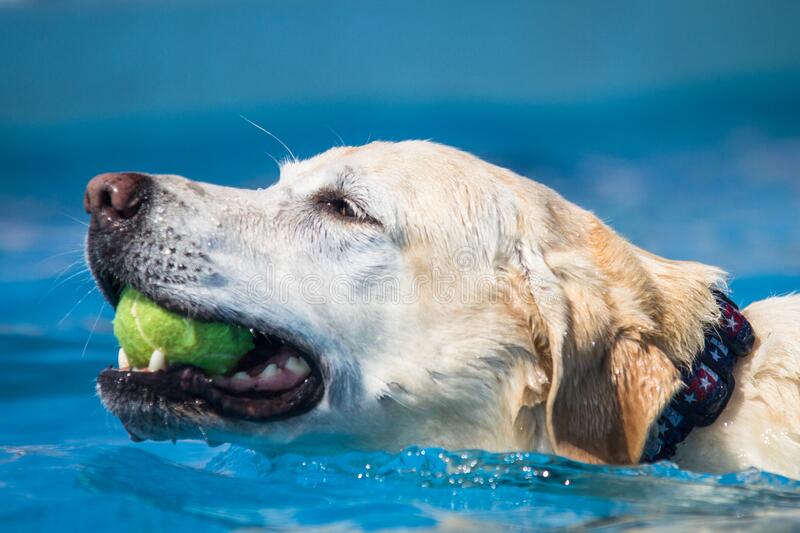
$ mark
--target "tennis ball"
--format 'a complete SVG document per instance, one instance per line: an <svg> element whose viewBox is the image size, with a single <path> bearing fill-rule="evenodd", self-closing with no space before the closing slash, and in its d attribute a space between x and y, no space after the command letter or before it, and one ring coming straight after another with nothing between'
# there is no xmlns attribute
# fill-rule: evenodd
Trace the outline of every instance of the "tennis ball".
<svg viewBox="0 0 800 533"><path fill-rule="evenodd" d="M165 309L130 287L126 287L122 292L113 323L114 333L131 364L137 368L147 367L153 354L157 349L165 358L167 363L184 363L194 365L212 374L223 374L229 370L249 351L254 347L252 334L246 329L221 323L203 322L184 317Z"/></svg>

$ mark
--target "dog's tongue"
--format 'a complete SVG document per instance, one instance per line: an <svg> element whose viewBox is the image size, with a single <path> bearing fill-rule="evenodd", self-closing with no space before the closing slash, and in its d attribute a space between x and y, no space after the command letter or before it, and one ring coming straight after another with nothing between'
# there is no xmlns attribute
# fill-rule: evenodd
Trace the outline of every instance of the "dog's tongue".
<svg viewBox="0 0 800 533"><path fill-rule="evenodd" d="M235 392L260 391L281 391L290 389L298 385L310 375L311 369L302 356L290 347L283 345L277 352L269 356L262 362L245 370L239 370L229 377L219 376L213 378L214 384L221 388Z"/></svg>

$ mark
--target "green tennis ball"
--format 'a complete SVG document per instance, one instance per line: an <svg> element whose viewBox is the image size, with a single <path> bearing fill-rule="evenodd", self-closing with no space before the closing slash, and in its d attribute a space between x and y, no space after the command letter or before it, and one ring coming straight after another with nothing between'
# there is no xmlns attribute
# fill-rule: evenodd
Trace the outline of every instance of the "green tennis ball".
<svg viewBox="0 0 800 533"><path fill-rule="evenodd" d="M161 307L131 287L126 287L122 293L113 323L114 333L131 364L137 368L147 367L153 352L160 349L168 363L184 363L194 365L212 374L223 374L229 370L248 352L254 347L252 334L246 329L221 323L202 322L178 315Z"/></svg>

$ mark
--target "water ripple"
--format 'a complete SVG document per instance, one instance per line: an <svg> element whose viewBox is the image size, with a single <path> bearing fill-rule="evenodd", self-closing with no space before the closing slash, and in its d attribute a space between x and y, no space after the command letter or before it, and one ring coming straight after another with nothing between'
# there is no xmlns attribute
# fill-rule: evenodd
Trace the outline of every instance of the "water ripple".
<svg viewBox="0 0 800 533"><path fill-rule="evenodd" d="M479 451L454 452L431 448L410 448L398 453L353 453L330 456L281 455L267 456L237 447L209 453L209 458L185 462L134 446L57 446L0 447L0 490L5 504L0 514L5 523L74 529L93 527L139 530L152 526L199 527L205 530L257 527L272 530L318 529L367 530L405 528L472 530L498 529L537 530L564 527L594 527L606 529L689 527L790 528L800 517L800 482L755 470L716 476L686 472L669 463L631 468L586 465L555 457L531 453L496 454ZM69 512L77 506L87 511L80 513ZM63 524L63 516L70 516L70 523Z"/></svg>

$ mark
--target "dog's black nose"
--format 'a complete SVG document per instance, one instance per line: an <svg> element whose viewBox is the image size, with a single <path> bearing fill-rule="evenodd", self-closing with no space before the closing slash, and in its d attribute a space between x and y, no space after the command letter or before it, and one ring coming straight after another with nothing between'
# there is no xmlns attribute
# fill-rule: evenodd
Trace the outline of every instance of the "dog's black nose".
<svg viewBox="0 0 800 533"><path fill-rule="evenodd" d="M84 200L84 205L86 212L92 215L92 220L101 228L107 227L111 223L131 218L138 212L145 199L144 190L144 183L150 179L147 175L133 172L123 172L119 173L106 173L95 176L87 185Z"/></svg>

